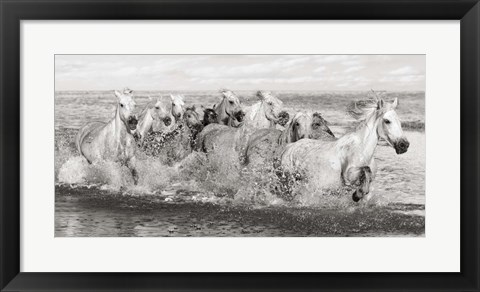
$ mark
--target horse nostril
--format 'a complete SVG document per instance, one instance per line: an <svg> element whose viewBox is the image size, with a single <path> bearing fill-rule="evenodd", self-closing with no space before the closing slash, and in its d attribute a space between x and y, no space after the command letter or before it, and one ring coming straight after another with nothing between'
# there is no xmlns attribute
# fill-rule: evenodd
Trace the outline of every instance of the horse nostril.
<svg viewBox="0 0 480 292"><path fill-rule="evenodd" d="M238 120L236 121L242 122L243 118L244 118L245 114L243 111L239 111L233 116Z"/></svg>
<svg viewBox="0 0 480 292"><path fill-rule="evenodd" d="M167 117L163 120L166 126L169 126L171 122L171 118L169 117Z"/></svg>
<svg viewBox="0 0 480 292"><path fill-rule="evenodd" d="M136 117L132 117L129 119L129 123L134 124L134 125L138 124L138 119L137 121Z"/></svg>

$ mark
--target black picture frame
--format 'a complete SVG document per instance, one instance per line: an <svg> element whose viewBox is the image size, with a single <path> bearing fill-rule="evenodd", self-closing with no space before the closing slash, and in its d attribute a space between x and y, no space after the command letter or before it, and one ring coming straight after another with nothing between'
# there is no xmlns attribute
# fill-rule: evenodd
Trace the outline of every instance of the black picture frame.
<svg viewBox="0 0 480 292"><path fill-rule="evenodd" d="M200 291L224 290L229 291L263 291L267 290L298 291L308 290L353 291L357 290L372 291L480 291L479 251L479 149L480 45L480 5L477 0L421 0L417 1L383 0L309 0L245 1L237 0L185 0L99 1L79 0L0 0L1 26L1 88L0 109L1 113L0 136L1 221L0 226L1 254L0 291L63 291L72 290L83 291L98 290L123 291L127 290ZM20 272L20 107L20 20L97 20L109 20L148 19L219 19L240 19L291 20L295 19L382 20L461 20L461 272L457 273L24 273Z"/></svg>

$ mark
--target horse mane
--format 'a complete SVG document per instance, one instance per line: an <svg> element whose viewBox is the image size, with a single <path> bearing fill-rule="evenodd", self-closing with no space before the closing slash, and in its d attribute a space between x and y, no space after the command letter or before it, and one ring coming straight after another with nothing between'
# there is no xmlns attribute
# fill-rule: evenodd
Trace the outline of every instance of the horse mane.
<svg viewBox="0 0 480 292"><path fill-rule="evenodd" d="M335 138L335 136L328 126L329 124L329 122L322 117L321 114L321 113L316 112L314 113L313 114L313 119L312 119L314 123L317 122L318 122L320 123L320 127L323 133L324 133L328 134L331 138Z"/></svg>
<svg viewBox="0 0 480 292"><path fill-rule="evenodd" d="M365 99L367 100L363 100L355 101L349 104L347 108L347 114L351 116L353 118L358 121L364 121L368 119L373 114L380 110L382 110L378 108L378 100L376 99Z"/></svg>
<svg viewBox="0 0 480 292"><path fill-rule="evenodd" d="M308 118L310 116L306 113L301 111L296 113L295 114L291 120L285 125L285 129L282 132L277 141L279 145L284 145L288 143L296 142L293 137L294 130L293 128L294 124L300 117L305 116Z"/></svg>
<svg viewBox="0 0 480 292"><path fill-rule="evenodd" d="M264 97L268 94L272 94L270 93L272 92L263 90L259 90L256 92L256 96L259 98L266 98Z"/></svg>
<svg viewBox="0 0 480 292"><path fill-rule="evenodd" d="M312 116L313 116L314 120L315 118L319 119L320 122L326 125L327 125L330 123L324 119L321 115L322 114L318 112L314 112Z"/></svg>
<svg viewBox="0 0 480 292"><path fill-rule="evenodd" d="M192 106L187 106L185 109L185 111L189 110L190 111L194 111L195 113L196 109L195 105L190 105Z"/></svg>
<svg viewBox="0 0 480 292"><path fill-rule="evenodd" d="M145 107L144 107L140 113L139 118L141 121L148 111L149 110L154 107L157 101L156 100L152 100L150 101L149 101Z"/></svg>

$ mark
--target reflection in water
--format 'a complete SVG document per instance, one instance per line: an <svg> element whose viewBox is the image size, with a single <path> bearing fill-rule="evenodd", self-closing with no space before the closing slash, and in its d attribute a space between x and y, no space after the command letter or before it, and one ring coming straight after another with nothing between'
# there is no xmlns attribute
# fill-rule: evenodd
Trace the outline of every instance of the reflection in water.
<svg viewBox="0 0 480 292"><path fill-rule="evenodd" d="M421 236L424 232L424 217L420 214L415 214L416 211L424 212L423 205L391 204L387 206L369 206L351 207L344 209L334 209L303 207L258 207L240 206L226 203L216 204L195 201L196 194L178 191L174 195L177 200L171 200L172 194L161 194L137 196L125 195L107 191L78 188L72 189L68 186L56 185L56 191L55 236L62 236L391 236L400 235Z"/></svg>

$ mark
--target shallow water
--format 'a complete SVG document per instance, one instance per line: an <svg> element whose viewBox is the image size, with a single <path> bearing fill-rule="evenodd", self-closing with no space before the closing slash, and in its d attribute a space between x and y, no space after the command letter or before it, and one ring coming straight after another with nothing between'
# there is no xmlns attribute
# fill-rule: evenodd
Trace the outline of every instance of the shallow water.
<svg viewBox="0 0 480 292"><path fill-rule="evenodd" d="M303 194L302 200L285 201L268 192L272 177L260 172L239 174L234 169L218 172L218 162L207 161L203 154L193 153L183 161L171 167L165 165L159 160L140 155L140 183L134 187L127 169L112 162L94 166L87 165L74 149L73 138L77 130L85 121L107 120L113 116L115 101L109 92L57 92L55 99L55 124L56 128L55 151L55 171L56 177L55 200L55 236L423 236L425 220L425 136L424 132L411 131L405 132L411 144L409 152L397 156L392 148L379 146L375 154L378 170L369 198L355 204L349 196ZM344 109L347 103L364 95L357 93L340 93L284 92L279 95L289 113L296 109L312 109L319 112L334 125L332 129L336 135L342 134L352 121L345 118ZM400 100L399 116L404 121L424 122L424 93L396 93ZM216 92L185 92L187 103L210 105L216 102ZM148 102L147 95L158 96L165 92L137 92L139 108ZM253 92L239 93L247 104L253 102Z"/></svg>

